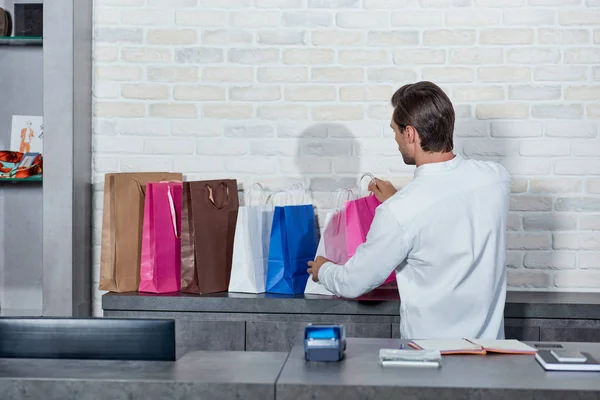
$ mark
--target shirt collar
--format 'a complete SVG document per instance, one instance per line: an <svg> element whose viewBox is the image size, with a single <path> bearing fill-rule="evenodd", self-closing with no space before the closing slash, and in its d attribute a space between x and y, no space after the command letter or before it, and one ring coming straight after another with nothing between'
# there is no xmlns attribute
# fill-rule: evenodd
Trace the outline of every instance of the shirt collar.
<svg viewBox="0 0 600 400"><path fill-rule="evenodd" d="M447 172L452 170L459 166L464 160L459 154L455 154L455 157L449 161L423 164L415 169L414 176L416 178L423 175L436 174Z"/></svg>

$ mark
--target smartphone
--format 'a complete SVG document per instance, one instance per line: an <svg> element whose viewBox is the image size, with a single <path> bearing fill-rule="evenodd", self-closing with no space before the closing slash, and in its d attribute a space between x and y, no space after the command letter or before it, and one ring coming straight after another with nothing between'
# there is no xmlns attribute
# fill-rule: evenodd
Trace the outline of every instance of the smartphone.
<svg viewBox="0 0 600 400"><path fill-rule="evenodd" d="M583 363L587 361L587 359L584 355L579 352L575 351L557 350L552 350L551 353L559 362L572 363Z"/></svg>

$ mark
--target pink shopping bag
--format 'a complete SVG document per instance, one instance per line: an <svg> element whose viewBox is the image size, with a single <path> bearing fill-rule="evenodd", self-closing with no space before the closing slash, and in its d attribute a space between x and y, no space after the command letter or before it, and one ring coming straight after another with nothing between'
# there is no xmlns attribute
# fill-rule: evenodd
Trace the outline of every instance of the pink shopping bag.
<svg viewBox="0 0 600 400"><path fill-rule="evenodd" d="M377 208L382 203L373 195L368 196L346 202L345 207L345 229L347 253L349 259L354 255L358 247L365 242ZM386 280L384 284L395 281L395 273L393 272Z"/></svg>
<svg viewBox="0 0 600 400"><path fill-rule="evenodd" d="M147 183L146 190L142 236L140 280L139 292L164 293L180 291L181 285L181 219L182 197L182 182L169 182Z"/></svg>
<svg viewBox="0 0 600 400"><path fill-rule="evenodd" d="M346 240L345 211L341 210L332 214L331 219L323 232L323 237L325 252L325 258L339 265L345 264L349 258L348 256Z"/></svg>

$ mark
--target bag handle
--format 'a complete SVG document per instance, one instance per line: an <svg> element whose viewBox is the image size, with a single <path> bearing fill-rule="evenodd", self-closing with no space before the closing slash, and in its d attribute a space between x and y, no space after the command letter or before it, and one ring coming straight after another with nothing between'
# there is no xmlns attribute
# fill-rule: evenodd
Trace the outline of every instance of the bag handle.
<svg viewBox="0 0 600 400"><path fill-rule="evenodd" d="M299 204L304 204L305 202L306 195L306 191L305 187L303 183L297 183L292 185L286 190L290 192L291 195L292 191L297 190L301 191L302 195L301 199ZM293 200L293 196L292 194L292 198Z"/></svg>
<svg viewBox="0 0 600 400"><path fill-rule="evenodd" d="M337 191L337 195L335 205L336 208L341 208L343 204L342 201L342 197L343 193L348 195L346 198L345 202L352 200L355 198L354 193L351 189L340 189Z"/></svg>
<svg viewBox="0 0 600 400"><path fill-rule="evenodd" d="M290 203L293 203L293 196L291 192L287 190L279 190L270 194L265 202L271 205L273 205L272 199L278 194L284 193L290 197Z"/></svg>
<svg viewBox="0 0 600 400"><path fill-rule="evenodd" d="M224 206L228 203L230 199L230 195L229 188L225 182L220 182L220 186L225 188L225 197L223 201L220 206L217 206L214 199L213 190L212 186L208 184L206 184L206 188L208 189L208 197L210 201L213 205L216 208L220 210L224 208Z"/></svg>
<svg viewBox="0 0 600 400"><path fill-rule="evenodd" d="M266 204L266 200L268 200L268 198L266 199L264 198L265 190L263 186L260 183L256 182L250 188L248 192L248 197L247 205L250 206L252 205L252 193L254 188L257 187L259 188L261 192L261 196L260 197L262 201Z"/></svg>
<svg viewBox="0 0 600 400"><path fill-rule="evenodd" d="M168 190L167 193L170 209L173 227L175 236L177 239L181 239L181 225L178 230L177 224L176 211L173 198L171 186L168 186Z"/></svg>
<svg viewBox="0 0 600 400"><path fill-rule="evenodd" d="M372 180L368 183L370 183L374 182L376 178L375 177L373 174L369 173L366 173L362 175L358 182L359 192L362 198L363 197L368 196L369 193L367 189L367 191L363 196L362 183L365 177L368 177Z"/></svg>

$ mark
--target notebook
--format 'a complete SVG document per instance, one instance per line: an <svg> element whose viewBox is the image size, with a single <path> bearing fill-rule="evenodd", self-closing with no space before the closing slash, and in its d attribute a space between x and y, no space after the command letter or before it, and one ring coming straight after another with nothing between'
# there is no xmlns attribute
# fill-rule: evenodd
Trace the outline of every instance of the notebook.
<svg viewBox="0 0 600 400"><path fill-rule="evenodd" d="M517 340L470 339L430 339L426 340L414 340L409 343L410 346L419 350L438 350L442 355L457 354L475 354L484 355L488 353L521 354L536 354L538 350Z"/></svg>
<svg viewBox="0 0 600 400"><path fill-rule="evenodd" d="M545 350L540 350L536 355L536 359L541 366L547 371L591 371L600 372L600 364L588 353L582 353L586 358L586 362L561 362L554 357L551 351Z"/></svg>

